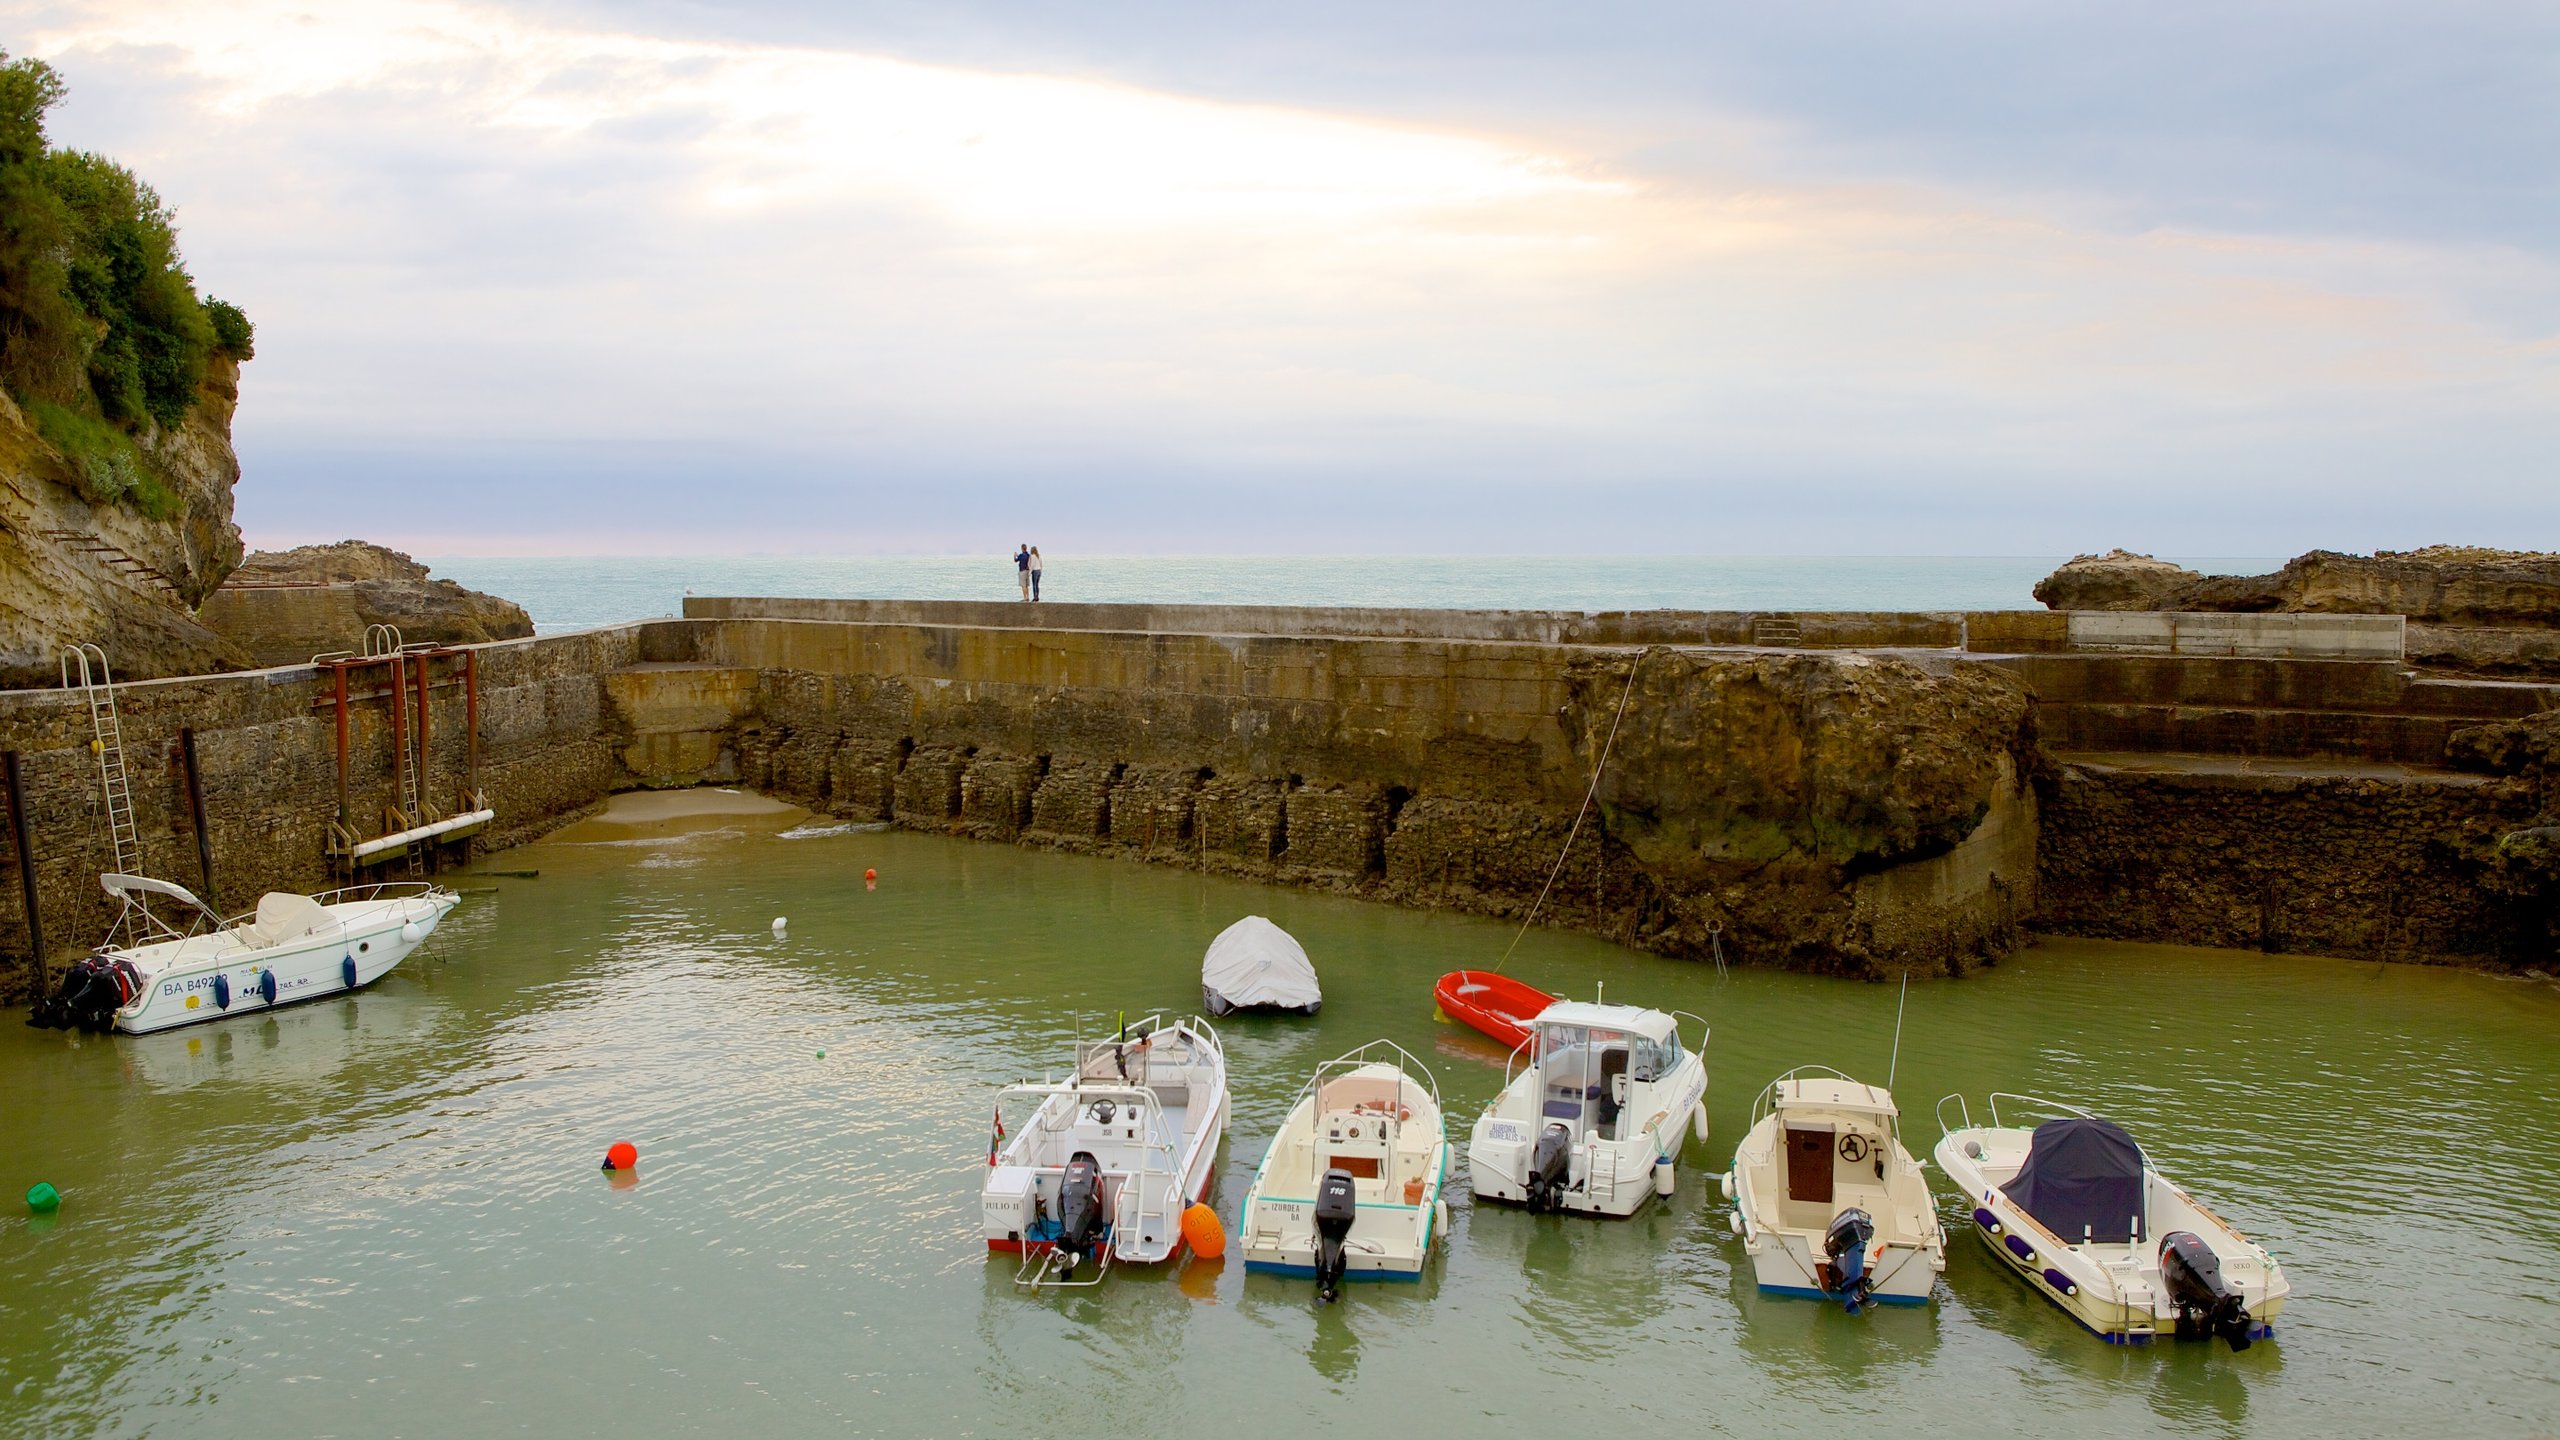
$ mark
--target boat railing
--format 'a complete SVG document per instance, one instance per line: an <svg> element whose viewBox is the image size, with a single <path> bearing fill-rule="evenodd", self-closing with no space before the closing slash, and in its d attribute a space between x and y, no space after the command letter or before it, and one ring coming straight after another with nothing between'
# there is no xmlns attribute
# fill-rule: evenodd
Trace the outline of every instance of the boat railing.
<svg viewBox="0 0 2560 1440"><path fill-rule="evenodd" d="M1395 1063L1401 1072L1419 1071L1436 1109L1442 1108L1441 1093L1434 1074L1428 1066L1400 1045L1388 1039L1381 1038L1366 1043L1343 1055L1319 1064L1300 1094L1320 1094L1322 1083L1329 1077L1375 1063ZM1391 1052L1396 1059L1390 1061L1375 1052Z"/></svg>
<svg viewBox="0 0 2560 1440"><path fill-rule="evenodd" d="M1960 1092L1954 1092L1942 1097L1935 1106L1935 1115L1940 1127L1941 1139L1957 1130L1969 1130L1975 1128L1970 1116L1968 1103ZM1958 1124L1952 1126L1947 1123L1946 1106L1951 1102L1958 1106Z"/></svg>
<svg viewBox="0 0 2560 1440"><path fill-rule="evenodd" d="M431 881L385 881L347 886L312 894L307 897L315 903L324 906L409 898L428 899L445 892ZM253 908L220 920L219 929L235 929L255 921L258 912Z"/></svg>
<svg viewBox="0 0 2560 1440"><path fill-rule="evenodd" d="M1704 1017L1678 1009L1666 1012L1675 1019L1687 1019L1696 1021L1700 1027L1699 1043L1692 1053L1699 1055L1703 1065L1705 1049L1711 1036L1711 1029ZM1673 1035L1677 1038L1676 1027Z"/></svg>
<svg viewBox="0 0 2560 1440"><path fill-rule="evenodd" d="M1861 1086L1873 1094L1875 1087L1832 1067L1820 1065L1807 1065L1794 1068L1778 1077L1765 1087L1754 1104L1749 1125L1754 1128L1775 1112L1779 1090L1790 1082L1813 1078L1830 1078ZM1888 1114L1886 1118L1890 1129L1898 1129L1897 1116Z"/></svg>
<svg viewBox="0 0 2560 1440"><path fill-rule="evenodd" d="M1988 1098L1993 1128L2009 1128L2000 1116L2000 1101L2006 1099L2022 1107L2032 1107L2083 1119L2096 1119L2101 1118L2081 1107L2043 1097L2014 1092L1993 1091Z"/></svg>

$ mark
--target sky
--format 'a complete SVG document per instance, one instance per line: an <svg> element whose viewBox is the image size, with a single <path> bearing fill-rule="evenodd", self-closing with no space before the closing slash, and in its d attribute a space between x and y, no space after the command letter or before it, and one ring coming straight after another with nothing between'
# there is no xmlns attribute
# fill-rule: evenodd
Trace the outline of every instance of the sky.
<svg viewBox="0 0 2560 1440"><path fill-rule="evenodd" d="M126 161L172 202L199 289L243 305L259 328L236 425L239 518L253 546L361 537L433 554L1008 553L1019 538L1085 553L1772 554L2283 554L2451 543L2560 547L2560 7L2468 4L1647 3L845 0L269 0L0 4L0 48L50 59L71 86L53 137Z"/></svg>

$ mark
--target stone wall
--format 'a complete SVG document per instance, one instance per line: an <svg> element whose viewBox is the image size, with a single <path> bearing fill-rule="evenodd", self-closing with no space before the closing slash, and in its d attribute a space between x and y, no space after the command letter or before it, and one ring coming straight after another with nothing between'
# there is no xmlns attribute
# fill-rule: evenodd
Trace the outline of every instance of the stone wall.
<svg viewBox="0 0 2560 1440"><path fill-rule="evenodd" d="M2035 833L2026 690L1999 672L1944 656L1598 647L1527 642L737 619L652 626L686 660L639 667L611 680L621 729L698 767L851 819L1159 861L1397 901L1515 915L1541 903L1541 917L1672 955L1734 955L1865 974L1910 964L1951 971L2006 952L2033 898ZM710 675L757 678L733 717L697 699ZM1574 818L1601 749L1611 758L1597 804L1577 831Z"/></svg>
<svg viewBox="0 0 2560 1440"><path fill-rule="evenodd" d="M2535 959L2523 911L2481 884L2480 842L2533 817L2536 797L2523 781L2438 773L2288 774L2238 766L2213 770L2065 763L2042 782L2038 927L2060 933L2386 960Z"/></svg>
<svg viewBox="0 0 2560 1440"><path fill-rule="evenodd" d="M117 692L128 772L148 871L196 889L205 883L184 788L179 731L194 730L213 860L213 897L227 910L245 910L267 889L313 890L329 883L325 835L337 808L335 712L329 672L304 667L122 685ZM605 675L642 658L642 632L629 628L480 647L480 786L499 817L480 843L494 848L528 839L631 782L605 694ZM19 752L46 940L53 962L88 949L114 916L96 878L110 867L88 711L77 695L59 690L0 691L0 749ZM394 785L386 682L378 669L351 676L349 797L356 827L377 834ZM441 809L455 809L468 766L468 737L459 660L438 662L430 692L428 798ZM0 852L0 954L19 960L0 968L0 994L24 990L28 946L13 856Z"/></svg>

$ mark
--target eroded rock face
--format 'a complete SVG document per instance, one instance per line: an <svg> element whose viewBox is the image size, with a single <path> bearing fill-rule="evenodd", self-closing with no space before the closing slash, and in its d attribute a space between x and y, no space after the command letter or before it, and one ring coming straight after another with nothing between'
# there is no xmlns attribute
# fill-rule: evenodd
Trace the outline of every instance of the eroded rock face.
<svg viewBox="0 0 2560 1440"><path fill-rule="evenodd" d="M395 550L356 540L251 555L198 612L202 622L235 643L258 665L304 662L317 654L361 648L367 629L377 624L395 627L407 643L469 644L530 636L534 630L526 611L510 601L430 577L428 567Z"/></svg>
<svg viewBox="0 0 2560 1440"><path fill-rule="evenodd" d="M232 490L240 470L228 434L237 394L238 364L218 359L210 364L198 405L181 426L140 437L180 504L177 514L159 520L121 503L94 505L83 498L64 459L38 436L12 401L0 394L0 688L57 685L60 653L75 643L96 643L106 648L117 679L146 679L240 668L247 660L237 647L195 620L190 608L222 582L241 557L241 539L232 519Z"/></svg>
<svg viewBox="0 0 2560 1440"><path fill-rule="evenodd" d="M2527 825L2486 828L2463 837L2465 858L2477 867L2481 886L2515 904L2521 928L2541 941L2541 959L2560 949L2560 712L2545 712L2530 717L2456 730L2448 742L2448 758L2455 766L2520 779L2533 787L2541 808Z"/></svg>
<svg viewBox="0 0 2560 1440"><path fill-rule="evenodd" d="M2033 893L2033 802L2022 781L2032 759L2031 698L2023 685L1994 669L1845 653L1731 657L1661 649L1648 653L1613 746L1605 739L1628 674L1624 661L1577 666L1575 704L1591 752L1610 749L1598 792L1609 840L1624 848L1670 909L1655 944L1678 953L1778 952L1797 965L1873 975L1906 965L1952 970L2005 952ZM1950 909L1915 925L1913 910Z"/></svg>
<svg viewBox="0 0 2560 1440"><path fill-rule="evenodd" d="M342 583L378 580L426 580L430 574L429 567L396 550L350 538L333 544L304 546L288 550L253 552L241 563L233 578L242 583Z"/></svg>

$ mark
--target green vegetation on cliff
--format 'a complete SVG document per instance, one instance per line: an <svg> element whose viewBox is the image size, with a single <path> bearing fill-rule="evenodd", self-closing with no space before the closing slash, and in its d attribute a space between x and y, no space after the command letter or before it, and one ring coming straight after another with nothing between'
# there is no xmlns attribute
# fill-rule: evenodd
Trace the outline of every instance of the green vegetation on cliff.
<svg viewBox="0 0 2560 1440"><path fill-rule="evenodd" d="M215 357L244 361L253 353L254 329L239 307L198 295L179 255L173 215L151 186L106 156L52 147L45 134L45 115L67 92L58 74L43 61L0 54L0 381L22 402L43 437L70 460L80 488L94 501L125 500L151 512L170 502L167 487L152 473L148 451L134 441L183 422Z"/></svg>

